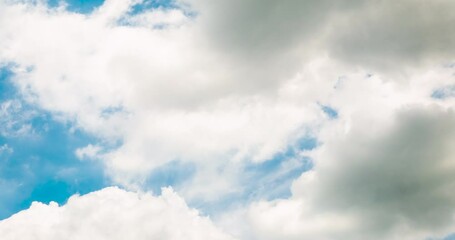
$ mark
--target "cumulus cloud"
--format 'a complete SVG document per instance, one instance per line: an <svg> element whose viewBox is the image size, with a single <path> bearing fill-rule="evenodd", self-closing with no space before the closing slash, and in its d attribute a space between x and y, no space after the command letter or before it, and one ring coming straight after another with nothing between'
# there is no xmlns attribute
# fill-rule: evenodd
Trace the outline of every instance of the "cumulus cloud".
<svg viewBox="0 0 455 240"><path fill-rule="evenodd" d="M205 161L215 158L251 159L264 162L304 133L300 130L320 117L315 105L318 100L327 101L323 95L317 96L311 92L330 92L333 81L350 69L346 68L326 78L318 78L324 82L305 86L312 98L303 95L290 101L284 90L297 81L312 81L307 79L292 80L312 67L315 59L325 55L367 56L380 59L390 58L379 54L387 52L370 46L364 53L357 53L345 44L357 41L357 34L349 34L353 39L344 38L343 24L351 26L355 16L367 18L389 12L395 18L399 18L402 7L395 10L393 3L387 0L377 9L366 1L287 1L283 3L251 1L220 1L212 4L201 0L176 2L182 7L173 9L154 8L137 15L128 14L132 7L139 2L110 0L88 15L70 13L61 8L50 9L44 4L32 4L25 2L2 2L0 58L2 62L13 62L20 66L16 71L16 80L29 100L67 120L76 122L79 127L100 137L125 143L118 149L104 156L106 164L116 176L148 172L159 165L178 159ZM412 22L412 32L425 33L425 28L437 29L451 19L451 12L440 17L422 18L422 24ZM375 38L359 40L364 44L388 47ZM436 39L450 39L450 30L445 36L442 30L430 35ZM433 40L435 48L447 48L445 44L453 41ZM422 2L406 2L410 7L421 9ZM434 3L436 9L448 8L445 3ZM380 19L371 19L368 25L381 24ZM423 52L439 53L432 50L433 45L421 43L430 47ZM189 16L187 7L197 13ZM395 27L388 24L380 29ZM410 34L409 39L420 39ZM376 12L367 16L367 10ZM367 31L366 36L375 36Z"/></svg>
<svg viewBox="0 0 455 240"><path fill-rule="evenodd" d="M157 239L169 240L190 239L213 239L222 240L235 239L221 231L214 226L209 218L200 216L196 210L188 208L183 199L178 196L172 189L164 189L162 195L158 197L147 194L140 194L126 191L114 187L110 187L81 196L76 195L71 197L65 205L61 206L52 201L49 205L38 202L34 202L29 209L20 212L7 219L0 222L0 234L4 240L29 239L44 239L48 240L59 239Z"/></svg>
<svg viewBox="0 0 455 240"><path fill-rule="evenodd" d="M455 114L453 109L442 109L436 106L425 108L407 108L397 112L390 124L379 126L359 121L355 123L349 133L326 139L324 145L315 151L314 156L316 163L315 169L303 174L293 185L293 195L290 199L256 203L250 208L249 216L261 239L423 239L428 237L443 236L451 231L455 225L455 213L453 209L455 202L452 190L455 185L455 166L454 162L455 154L453 147L455 143Z"/></svg>
<svg viewBox="0 0 455 240"><path fill-rule="evenodd" d="M286 95L273 93L262 94L263 90L262 84L254 84L259 77L246 74L249 66L236 63L212 46L204 44L209 39L199 34L198 20L184 14L183 10L153 9L136 16L126 14L134 3L109 1L89 15L70 13L58 8L50 9L43 5L34 5L25 3L11 4L3 3L1 18L2 33L1 59L5 62L13 62L20 66L15 69L15 79L28 100L55 114L59 119L75 122L78 127L107 141L124 143L118 148L101 156L114 179L127 184L134 180L141 179L154 168L176 159L199 162L213 162L214 169L228 161L263 161L268 159L304 134L304 123L315 121L319 111L317 105L308 101L289 101ZM170 16L166 28L154 28L149 26L157 24L155 16ZM300 110L308 104L307 112ZM275 125L278 121L282 122L281 126Z"/></svg>
<svg viewBox="0 0 455 240"><path fill-rule="evenodd" d="M133 15L132 8L141 1L109 0L89 14L71 13L62 8L50 8L42 1L0 1L0 63L14 63L14 80L26 100L50 112L57 119L74 123L77 127L101 139L100 143L75 150L79 158L96 158L104 163L106 171L115 182L135 188L155 169L173 161L189 161L196 165L196 172L180 191L185 197L211 200L232 192L244 184L238 180L245 162L259 163L268 160L309 133L322 144L313 152L297 152L297 156L311 156L316 167L295 182L291 199L257 202L247 211L253 231L260 239L337 239L403 239L438 234L452 223L452 199L446 192L452 185L450 160L454 156L447 145L453 143L453 109L455 98L434 96L436 90L449 97L454 80L453 68L443 65L453 60L455 33L450 23L454 21L454 3L448 0L424 1L417 0L293 1L235 0L231 1L179 0L172 9L152 8ZM329 106L338 112L336 120L326 116L320 106ZM62 213L71 203L63 207L37 205L33 206ZM3 112L13 109L10 105L2 105ZM103 143L119 147L104 149Z"/></svg>

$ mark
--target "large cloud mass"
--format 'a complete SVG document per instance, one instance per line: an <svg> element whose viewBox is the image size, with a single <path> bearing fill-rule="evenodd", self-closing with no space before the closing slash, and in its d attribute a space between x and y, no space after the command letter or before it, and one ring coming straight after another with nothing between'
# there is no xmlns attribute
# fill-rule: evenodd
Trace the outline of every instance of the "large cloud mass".
<svg viewBox="0 0 455 240"><path fill-rule="evenodd" d="M67 120L74 121L83 129L109 141L119 141L123 143L119 148L101 156L118 182L128 183L166 162L177 160L206 161L213 159L249 159L255 161L265 161L305 134L302 129L312 125L321 116L316 103L325 101L337 78L358 69L351 66L332 69L332 76L314 69L314 60L329 55L334 65L342 65L348 57L366 73L373 72L399 60L403 69L411 62L435 59L443 61L451 54L444 49L452 49L453 30L445 28L453 17L453 11L443 11L453 6L448 0L425 3L418 1L405 1L397 6L393 1L382 1L380 5L366 1L287 1L282 3L255 1L220 1L208 3L202 0L179 2L184 7L171 10L161 8L148 10L138 15L130 15L129 11L136 2L109 0L89 15L70 13L61 8L50 9L42 3L13 2L2 3L0 23L1 28L0 61L14 64L17 84L31 101ZM290 99L285 89L297 81L308 93ZM311 71L318 80L313 82L307 77L296 79L303 71ZM399 25L390 24L401 17L407 21ZM196 11L195 17L185 12ZM402 16L406 10L410 17Z"/></svg>
<svg viewBox="0 0 455 240"><path fill-rule="evenodd" d="M314 169L303 174L293 185L293 198L286 200L280 200L272 203L266 202L256 203L249 212L254 226L260 229L261 239L302 239L338 239L340 235L347 239L423 239L427 237L445 235L455 227L455 218L453 190L455 186L455 151L453 147L455 143L455 114L453 110L442 110L433 105L433 109L406 109L399 112L388 127L379 126L358 122L348 134L342 134L327 140L325 144L313 154L317 163Z"/></svg>
<svg viewBox="0 0 455 240"><path fill-rule="evenodd" d="M51 8L43 1L0 0L0 66L7 66L14 74L13 81L26 101L50 112L56 120L73 123L74 127L95 136L99 141L73 151L80 159L101 161L113 182L128 188L141 189L153 171L169 163L184 162L195 168L194 175L179 184L179 193L191 200L228 202L226 195L254 185L253 181L243 182L245 166L264 163L281 153L292 152L290 158L312 158L315 167L294 181L291 197L287 199L255 202L235 213L227 213L218 219L236 230L245 228L245 238L274 239L412 239L447 234L453 228L454 150L454 90L455 18L455 2L448 0L385 0L381 1L293 0L278 1L248 0L178 0L166 7L143 7L142 11L133 10L141 1L107 0L91 13L83 14L67 11L63 6ZM54 216L72 218L77 211L67 213L79 200L75 198L63 207L36 205L11 220L46 209ZM311 152L296 147L304 137L316 138L319 144ZM12 103L2 105L1 117L15 109ZM80 199L96 198L98 193Z"/></svg>
<svg viewBox="0 0 455 240"><path fill-rule="evenodd" d="M208 218L199 216L196 210L188 208L183 199L170 189L164 189L162 196L156 197L149 194L139 194L125 191L114 187L110 187L82 196L72 196L65 205L59 207L56 203L52 202L48 205L35 201L30 208L18 213L6 220L0 222L0 234L4 240L35 239L51 240L64 239L107 239L112 240L119 239L157 239L168 240L191 239L208 239L227 240L233 238L217 229Z"/></svg>

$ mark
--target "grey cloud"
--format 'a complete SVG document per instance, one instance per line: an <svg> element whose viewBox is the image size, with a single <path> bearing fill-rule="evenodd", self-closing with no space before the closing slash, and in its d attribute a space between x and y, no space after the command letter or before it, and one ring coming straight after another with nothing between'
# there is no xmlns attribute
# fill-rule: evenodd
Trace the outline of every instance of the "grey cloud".
<svg viewBox="0 0 455 240"><path fill-rule="evenodd" d="M196 0L190 0L194 7L201 12L202 23L206 26L210 34L215 40L216 43L235 51L241 54L250 53L258 54L260 56L276 54L289 48L289 46L296 43L310 41L312 37L318 36L319 29L326 23L331 14L359 7L363 1L359 0L352 1L314 0L309 0L305 1L295 0L276 1L270 0L263 1L253 0L216 1Z"/></svg>
<svg viewBox="0 0 455 240"><path fill-rule="evenodd" d="M336 22L332 23L332 29L329 34L327 48L338 58L359 65L365 65L369 67L374 67L380 70L385 68L389 69L395 67L400 63L417 65L434 60L444 61L451 60L455 52L455 31L453 27L455 20L455 2L443 0L432 1L414 0L395 1L388 0L384 1L370 1L364 7L338 17Z"/></svg>
<svg viewBox="0 0 455 240"><path fill-rule="evenodd" d="M453 148L455 144L455 114L452 110L446 112L432 109L422 110L406 110L397 117L397 124L382 136L376 137L365 137L362 133L354 135L342 142L326 147L331 148L332 163L326 166L324 164L318 169L320 176L320 182L314 194L314 204L325 211L336 211L342 214L352 214L360 216L364 226L360 228L370 235L375 234L380 235L389 233L402 223L419 231L430 231L444 229L453 223L455 200L453 193L455 186L455 152ZM368 131L367 128L359 131Z"/></svg>
<svg viewBox="0 0 455 240"><path fill-rule="evenodd" d="M289 199L255 205L251 208L250 217L260 239L316 239L320 240L333 239L371 240L388 239L422 239L426 237L440 237L453 231L455 224L455 197L453 193L455 186L455 112L451 110L443 110L434 106L427 108L416 108L403 110L397 115L393 126L386 128L364 124L357 124L348 136L343 136L327 142L318 151L316 155L315 169L305 173L293 185L293 196ZM383 129L380 134L369 132L376 127ZM272 220L280 216L285 224Z"/></svg>
<svg viewBox="0 0 455 240"><path fill-rule="evenodd" d="M214 51L223 56L224 64L228 66L232 83L236 87L241 81L243 91L250 92L254 90L268 89L276 87L282 80L293 77L297 69L301 67L304 59L315 50L321 38L321 33L333 13L342 10L356 7L361 4L360 0L353 1L311 0L307 1L291 0L279 1L267 0L263 1L253 0L216 1L198 0L187 0L190 4L199 14L196 19L200 31Z"/></svg>
<svg viewBox="0 0 455 240"><path fill-rule="evenodd" d="M213 45L238 58L236 60L246 59L268 69L270 74L274 70L291 71L309 55L329 54L341 61L378 70L389 70L399 64L404 64L398 70L409 65L417 65L434 59L442 61L450 59L455 52L455 31L452 26L455 19L455 2L448 0L427 1L414 0L395 1L391 0L377 1L366 0L346 1L325 0L321 1L300 1L296 0L274 1L246 0L222 1L188 0L196 10L200 12L200 22Z"/></svg>

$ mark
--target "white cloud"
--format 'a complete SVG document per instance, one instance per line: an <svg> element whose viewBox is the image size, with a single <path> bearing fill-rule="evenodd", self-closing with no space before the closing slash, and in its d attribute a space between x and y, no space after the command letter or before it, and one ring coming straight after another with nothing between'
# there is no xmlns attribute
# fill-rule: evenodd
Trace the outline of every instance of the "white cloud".
<svg viewBox="0 0 455 240"><path fill-rule="evenodd" d="M20 212L7 219L0 222L0 234L4 240L33 239L44 239L48 240L67 239L97 239L101 240L130 239L156 239L169 240L192 239L208 239L227 240L233 238L214 227L209 218L200 216L196 210L188 208L183 199L178 196L172 189L163 189L162 195L158 197L147 194L141 194L125 191L114 187L110 187L82 196L72 196L65 205L59 207L56 203L52 202L48 205L38 202L34 202L29 209Z"/></svg>
<svg viewBox="0 0 455 240"><path fill-rule="evenodd" d="M88 16L24 4L7 5L3 4L0 21L2 36L0 55L1 61L14 62L25 68L31 66L30 71L16 72L15 79L29 99L66 120L74 121L80 128L108 141L122 140L123 146L102 156L114 179L125 184L144 177L151 169L176 159L206 163L211 161L214 169L228 161L264 161L285 148L287 144L305 134L304 124L315 121L319 111L317 104L304 100L289 100L285 94L263 91L269 87L253 84L260 75L271 74L242 65L211 46L197 28L198 19L186 18L182 25L183 15L179 16L178 26L172 27L174 20L170 20L171 27L162 29L148 28L147 20L154 26L155 20L146 17L121 15L129 8L125 5L110 1ZM158 15L177 14L178 10L155 9L145 13ZM138 24L122 26L114 24L121 16ZM119 111L105 111L114 108ZM225 184L225 189L233 187Z"/></svg>
<svg viewBox="0 0 455 240"><path fill-rule="evenodd" d="M81 160L88 159L95 159L99 157L99 154L102 149L100 146L90 144L86 146L85 147L76 149L75 153L77 157Z"/></svg>

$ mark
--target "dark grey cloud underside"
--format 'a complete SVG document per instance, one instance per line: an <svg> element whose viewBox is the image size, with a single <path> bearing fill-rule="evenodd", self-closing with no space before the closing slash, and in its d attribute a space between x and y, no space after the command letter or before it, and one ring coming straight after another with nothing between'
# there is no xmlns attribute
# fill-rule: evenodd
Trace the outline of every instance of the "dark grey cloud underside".
<svg viewBox="0 0 455 240"><path fill-rule="evenodd" d="M381 70L395 68L397 63L403 67L409 64L414 65L436 59L441 60L451 60L455 52L455 29L452 25L455 21L455 2L446 0L427 1L421 0L405 0L401 1L385 0L381 1L365 0L346 1L326 0L318 1L314 0L304 1L295 0L273 1L246 0L222 1L189 0L201 13L201 23L205 24L205 29L213 39L213 43L230 54L241 56L244 60L265 62L270 61L281 68L285 67L280 62L285 61L289 65L297 64L291 60L296 54L300 57L310 53L327 53L342 61ZM270 71L277 70L271 65Z"/></svg>
<svg viewBox="0 0 455 240"><path fill-rule="evenodd" d="M327 166L322 166L318 169L321 181L319 187L312 192L314 203L318 208L328 212L335 211L341 214L350 214L361 216L363 223L360 232L375 237L388 234L396 227L402 224L421 231L437 231L450 226L454 215L455 197L453 193L455 186L455 170L453 145L455 147L455 112L443 110L435 108L414 109L406 110L398 114L395 126L381 136L373 137L364 137L368 129L357 129L358 134L354 134L345 142L329 146L335 159L333 165Z"/></svg>

